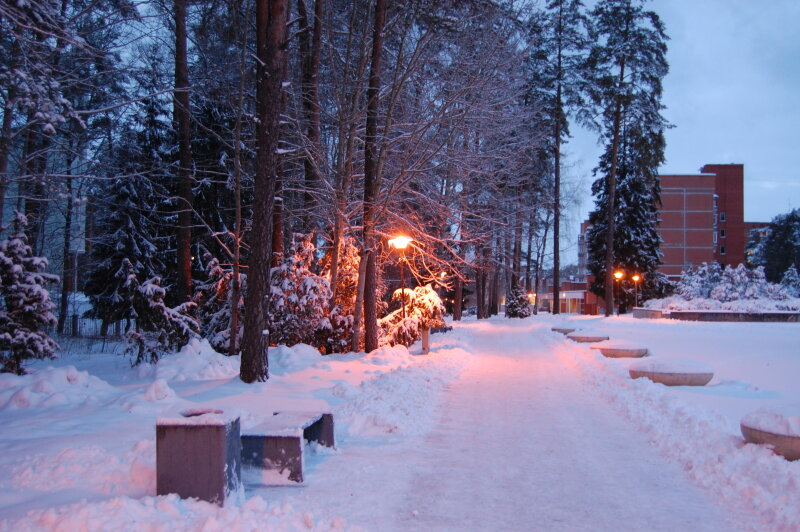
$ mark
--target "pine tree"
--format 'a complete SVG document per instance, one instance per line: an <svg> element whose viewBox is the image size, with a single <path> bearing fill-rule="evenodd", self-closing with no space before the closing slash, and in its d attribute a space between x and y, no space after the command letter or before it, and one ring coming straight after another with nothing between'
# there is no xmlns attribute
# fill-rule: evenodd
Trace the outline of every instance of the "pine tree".
<svg viewBox="0 0 800 532"><path fill-rule="evenodd" d="M644 10L644 0L600 0L591 12L592 28L591 37L596 43L591 50L589 64L597 74L590 84L590 94L602 117L599 124L607 148L596 170L601 177L592 185L597 207L590 217L592 225L589 235L590 268L595 277L594 292L605 297L607 314L613 310L613 272L617 267L643 268L645 296L660 295L665 281L655 270L658 260L655 211L659 200L656 176L657 167L663 160L663 130L667 125L661 113L662 80L668 70L666 59L666 33L657 13ZM631 253L618 247L627 243L648 245L649 249ZM629 225L617 228L617 223L643 222L647 225L641 230ZM642 240L653 234L655 239Z"/></svg>
<svg viewBox="0 0 800 532"><path fill-rule="evenodd" d="M513 286L506 298L506 316L512 318L528 318L532 313L531 306L526 293L520 286Z"/></svg>
<svg viewBox="0 0 800 532"><path fill-rule="evenodd" d="M54 307L45 286L58 280L56 276L45 273L47 262L45 258L34 256L25 234L26 218L17 212L14 223L15 231L8 239L0 242L0 362L3 366L0 371L18 374L24 374L23 364L25 360L52 358L58 346L48 335L44 328L57 324L52 311Z"/></svg>
<svg viewBox="0 0 800 532"><path fill-rule="evenodd" d="M543 56L544 67L533 81L534 89L548 116L547 122L553 133L550 142L553 158L553 267L553 299L559 301L560 279L560 264L561 150L562 143L569 137L569 114L575 111L581 119L587 111L584 101L583 89L585 84L585 57L588 53L587 21L581 0L549 0L544 11L531 22L535 33L537 54ZM552 312L560 312L557 305Z"/></svg>
<svg viewBox="0 0 800 532"><path fill-rule="evenodd" d="M771 282L775 283L779 282L784 272L792 266L800 269L800 209L795 209L788 213L776 216L769 225L764 239L759 246L751 246L750 249L753 253L751 260L754 264L764 266L766 278Z"/></svg>

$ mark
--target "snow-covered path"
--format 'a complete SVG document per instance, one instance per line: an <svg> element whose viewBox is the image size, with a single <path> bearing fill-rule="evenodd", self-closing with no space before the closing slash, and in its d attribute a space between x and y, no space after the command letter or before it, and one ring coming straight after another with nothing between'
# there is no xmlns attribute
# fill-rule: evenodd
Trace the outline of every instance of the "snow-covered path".
<svg viewBox="0 0 800 532"><path fill-rule="evenodd" d="M579 374L558 355L562 339L536 333L537 346L529 329L497 326L470 331L475 363L448 389L441 407L441 422L406 463L411 478L392 522L384 530L643 530L727 530L733 529L713 502L674 465L665 461L633 428L582 382Z"/></svg>

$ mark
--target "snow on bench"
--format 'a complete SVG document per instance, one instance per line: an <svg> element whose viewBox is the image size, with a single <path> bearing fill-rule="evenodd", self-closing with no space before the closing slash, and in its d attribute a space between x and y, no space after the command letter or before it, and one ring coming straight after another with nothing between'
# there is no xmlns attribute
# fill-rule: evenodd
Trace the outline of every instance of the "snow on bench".
<svg viewBox="0 0 800 532"><path fill-rule="evenodd" d="M263 480L267 483L284 483L288 481L296 483L303 483L304 452L305 440L317 442L324 447L335 447L333 414L318 412L275 412L272 417L253 427L243 430L241 436L243 466L264 470Z"/></svg>
<svg viewBox="0 0 800 532"><path fill-rule="evenodd" d="M566 335L575 331L577 329L569 327L563 326L561 327L553 327L552 326L551 331L559 333Z"/></svg>
<svg viewBox="0 0 800 532"><path fill-rule="evenodd" d="M770 445L775 453L791 461L800 459L800 404L792 404L790 405L779 405L761 408L744 416L741 421L740 428L745 440L750 443Z"/></svg>
<svg viewBox="0 0 800 532"><path fill-rule="evenodd" d="M580 330L575 332L569 333L565 336L571 340L581 343L594 343L604 341L609 339L609 336L603 333L595 331L584 330Z"/></svg>
<svg viewBox="0 0 800 532"><path fill-rule="evenodd" d="M661 361L648 359L631 365L629 371L631 378L635 379L644 377L654 382L670 386L705 386L714 376L713 369L703 363L687 360L675 360Z"/></svg>

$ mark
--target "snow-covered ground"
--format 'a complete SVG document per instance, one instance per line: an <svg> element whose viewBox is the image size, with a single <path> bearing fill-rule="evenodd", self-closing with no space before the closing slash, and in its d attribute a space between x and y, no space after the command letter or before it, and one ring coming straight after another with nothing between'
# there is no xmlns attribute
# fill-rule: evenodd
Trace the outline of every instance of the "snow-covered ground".
<svg viewBox="0 0 800 532"><path fill-rule="evenodd" d="M800 421L800 323L711 323L542 315L522 320L497 319L456 323L450 333L433 335L431 356L417 356L420 346L384 348L375 352L321 357L308 346L270 349L271 379L265 383L246 385L237 380L238 360L216 355L204 344L195 344L151 367L129 368L126 358L110 353L74 351L61 359L37 364L28 376L0 375L0 530L368 530L800 530L800 462L789 463L762 446L745 445L738 430L741 418L760 408L784 413L790 428ZM155 419L183 409L203 406L238 414L244 428L279 410L331 410L336 422L337 451L310 447L303 486L245 485L244 501L221 508L205 502L155 495ZM659 362L689 360L714 368L715 377L706 388L668 387L628 377L627 368L637 359L607 359L587 344L573 343L549 328L564 323L609 334L611 341L645 345Z"/></svg>

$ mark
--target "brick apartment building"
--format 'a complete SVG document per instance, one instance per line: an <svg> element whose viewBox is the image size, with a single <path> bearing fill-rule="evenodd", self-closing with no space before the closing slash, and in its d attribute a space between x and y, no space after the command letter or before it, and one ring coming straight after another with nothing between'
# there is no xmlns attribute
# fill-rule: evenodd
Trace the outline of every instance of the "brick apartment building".
<svg viewBox="0 0 800 532"><path fill-rule="evenodd" d="M765 227L767 223L744 221L744 168L742 164L705 164L698 174L659 175L662 205L658 213L659 221L658 232L662 239L661 249L663 263L660 270L672 280L676 280L687 267L705 262L716 261L724 265L737 265L745 262L745 250L750 230ZM602 308L602 302L586 291L586 282L584 278L582 296L575 282L570 282L567 293L570 297L581 301L566 301L561 303L561 309L579 309L583 313L596 313ZM579 239L579 271L586 272L588 252L585 234L589 222L583 222ZM548 307L551 303L545 294L543 300Z"/></svg>

